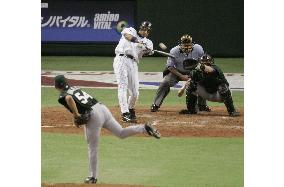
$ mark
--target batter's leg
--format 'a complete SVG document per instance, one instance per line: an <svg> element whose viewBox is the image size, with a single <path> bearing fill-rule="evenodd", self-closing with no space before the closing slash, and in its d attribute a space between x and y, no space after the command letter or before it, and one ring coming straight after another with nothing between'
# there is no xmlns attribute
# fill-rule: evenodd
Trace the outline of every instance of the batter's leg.
<svg viewBox="0 0 284 187"><path fill-rule="evenodd" d="M134 109L135 107L135 105L138 99L139 93L139 85L138 70L138 66L136 62L133 62L129 64L128 75L128 84L129 96L128 103L129 109Z"/></svg>
<svg viewBox="0 0 284 187"><path fill-rule="evenodd" d="M154 105L158 107L160 107L162 105L163 101L167 95L168 95L170 91L170 87L171 87L178 83L179 81L177 76L172 73L169 73L169 74L165 76L158 89L156 93L156 95L154 99L152 107Z"/></svg>
<svg viewBox="0 0 284 187"><path fill-rule="evenodd" d="M122 115L123 113L127 113L129 112L128 107L127 97L128 81L128 77L127 64L126 64L128 59L124 58L126 57L121 57L117 56L119 57L115 57L113 65L114 71L114 72L116 76L118 87L118 98L121 111Z"/></svg>

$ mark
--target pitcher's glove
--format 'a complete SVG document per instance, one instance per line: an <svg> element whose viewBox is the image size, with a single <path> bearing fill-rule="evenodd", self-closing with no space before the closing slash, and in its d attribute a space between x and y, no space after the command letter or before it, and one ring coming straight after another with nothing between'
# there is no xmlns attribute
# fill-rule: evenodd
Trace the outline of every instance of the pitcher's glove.
<svg viewBox="0 0 284 187"><path fill-rule="evenodd" d="M74 122L75 126L79 128L81 125L88 124L86 123L90 120L91 116L91 113L89 112L85 112L87 113L82 114L78 117L74 117Z"/></svg>

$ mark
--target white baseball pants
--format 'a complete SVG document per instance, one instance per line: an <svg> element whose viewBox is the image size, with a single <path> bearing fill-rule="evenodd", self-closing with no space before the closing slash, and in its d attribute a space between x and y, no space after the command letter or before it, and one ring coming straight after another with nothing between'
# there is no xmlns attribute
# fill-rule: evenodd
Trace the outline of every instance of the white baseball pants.
<svg viewBox="0 0 284 187"><path fill-rule="evenodd" d="M114 72L116 76L118 87L118 98L121 111L121 113L129 112L129 109L131 109L135 108L135 105L139 95L139 86L138 71L138 67L137 62L131 59L124 56L118 56L118 55L114 58L113 69L114 67ZM129 95L128 102L127 100L127 90Z"/></svg>

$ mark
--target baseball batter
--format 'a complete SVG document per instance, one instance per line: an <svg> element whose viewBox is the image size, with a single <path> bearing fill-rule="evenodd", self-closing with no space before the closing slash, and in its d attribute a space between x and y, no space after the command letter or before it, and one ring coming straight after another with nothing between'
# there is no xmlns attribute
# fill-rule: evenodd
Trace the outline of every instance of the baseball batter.
<svg viewBox="0 0 284 187"><path fill-rule="evenodd" d="M73 114L74 118L74 122L77 127L84 125L85 135L87 142L88 146L89 168L90 176L85 179L85 183L96 183L98 174L98 152L99 140L101 128L106 128L116 136L122 139L139 133L146 133L158 139L162 136L160 134L149 122L144 125L136 125L130 126L126 128L122 128L120 124L116 121L107 107L91 96L77 87L70 87L66 79L63 75L59 75L55 77L55 87L60 93L59 97L58 102L63 105Z"/></svg>
<svg viewBox="0 0 284 187"><path fill-rule="evenodd" d="M143 55L152 55L153 45L152 41L147 38L151 29L151 23L145 20L140 26L138 33L135 29L131 27L123 29L121 38L115 50L116 58L115 56L113 66L115 75L117 80L118 88L118 98L121 111L122 115L122 120L126 122L136 122L135 105L139 95L139 88L138 67L139 59L141 59ZM127 100L127 90L130 97Z"/></svg>
<svg viewBox="0 0 284 187"><path fill-rule="evenodd" d="M170 50L170 54L174 55L177 58L174 58L168 57L166 66L166 70L163 73L164 78L159 87L150 110L152 111L150 112L155 112L159 109L163 102L163 101L170 91L170 87L174 86L176 84L180 81L188 81L189 79L188 72L189 71L184 69L183 65L183 61L187 59L197 59L201 57L204 53L202 46L198 44L193 44L191 35L186 34L182 36L180 40L180 44L176 46ZM200 110L209 111L210 111L210 109L207 105L205 100L201 98L200 98L198 102L198 103Z"/></svg>
<svg viewBox="0 0 284 187"><path fill-rule="evenodd" d="M179 113L184 114L196 114L198 111L196 106L197 104L197 95L207 100L215 102L224 102L225 105L230 116L235 117L241 115L236 110L234 106L232 97L231 92L229 88L229 84L224 75L222 71L218 66L214 64L213 58L209 54L204 54L199 60L191 61L184 61L184 69L191 69L190 74L191 80L187 82L185 86L186 90L186 98L187 110L183 110ZM182 95L179 90L180 97Z"/></svg>

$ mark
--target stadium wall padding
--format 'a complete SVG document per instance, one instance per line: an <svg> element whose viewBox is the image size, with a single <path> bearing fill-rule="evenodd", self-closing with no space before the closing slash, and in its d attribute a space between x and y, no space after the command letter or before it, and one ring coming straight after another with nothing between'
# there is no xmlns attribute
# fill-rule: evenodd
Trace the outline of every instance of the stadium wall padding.
<svg viewBox="0 0 284 187"><path fill-rule="evenodd" d="M136 27L144 20L152 21L153 27L150 37L154 44L154 48L158 48L158 43L163 42L170 48L178 44L180 37L184 34L190 34L195 42L203 46L204 50L215 57L243 57L244 53L244 4L243 0L220 0L216 1L208 0L165 0L161 1L155 0L136 0ZM79 43L42 43L42 55L81 55L114 56L114 51L116 44L97 44L91 43L87 44Z"/></svg>

